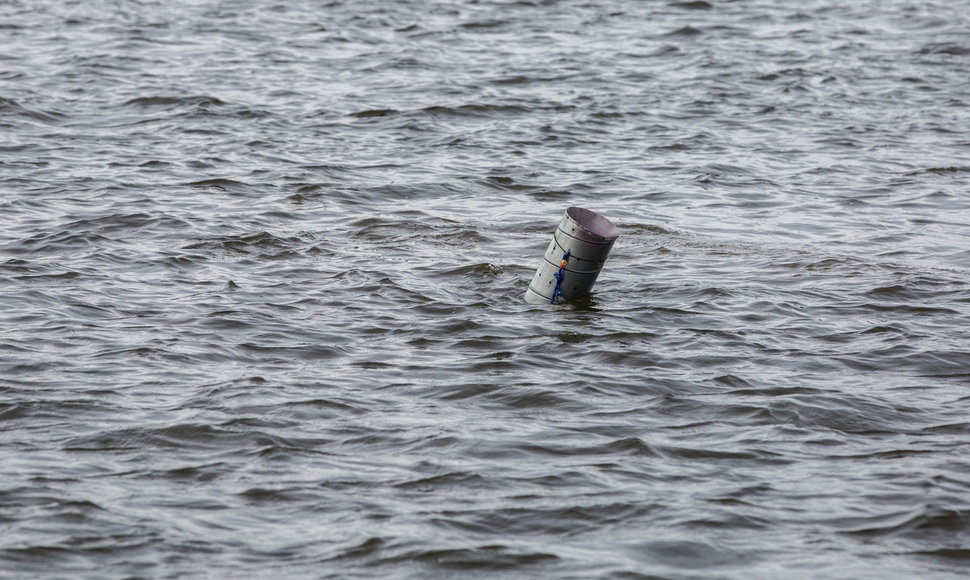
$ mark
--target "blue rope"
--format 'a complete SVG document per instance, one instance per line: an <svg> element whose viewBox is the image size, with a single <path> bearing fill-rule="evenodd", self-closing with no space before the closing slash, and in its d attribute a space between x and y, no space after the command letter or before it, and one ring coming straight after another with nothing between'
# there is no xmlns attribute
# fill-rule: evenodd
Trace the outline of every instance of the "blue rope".
<svg viewBox="0 0 970 580"><path fill-rule="evenodd" d="M559 270L554 275L557 281L553 294L550 300L550 304L555 304L557 299L562 297L562 292L561 287L564 277L564 271L567 262L570 256L570 251L567 250L563 255Z"/></svg>

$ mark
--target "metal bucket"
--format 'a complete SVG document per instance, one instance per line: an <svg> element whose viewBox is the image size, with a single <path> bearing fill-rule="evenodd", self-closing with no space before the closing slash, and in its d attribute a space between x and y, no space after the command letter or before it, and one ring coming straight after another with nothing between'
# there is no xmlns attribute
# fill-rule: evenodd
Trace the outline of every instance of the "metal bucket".
<svg viewBox="0 0 970 580"><path fill-rule="evenodd" d="M554 234L551 242L525 294L525 301L534 304L558 304L572 301L587 295L591 290L619 233L615 225L604 217L592 211L577 207L570 207L566 211Z"/></svg>

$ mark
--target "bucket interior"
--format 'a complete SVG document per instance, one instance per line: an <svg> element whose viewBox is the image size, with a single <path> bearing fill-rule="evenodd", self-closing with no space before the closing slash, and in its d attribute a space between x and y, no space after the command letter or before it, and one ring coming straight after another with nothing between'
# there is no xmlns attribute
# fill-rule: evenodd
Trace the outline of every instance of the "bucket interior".
<svg viewBox="0 0 970 580"><path fill-rule="evenodd" d="M579 207L569 207L566 211L567 216L578 223L582 227L584 231L604 240L604 241L615 240L619 235L619 230L611 221L595 212Z"/></svg>

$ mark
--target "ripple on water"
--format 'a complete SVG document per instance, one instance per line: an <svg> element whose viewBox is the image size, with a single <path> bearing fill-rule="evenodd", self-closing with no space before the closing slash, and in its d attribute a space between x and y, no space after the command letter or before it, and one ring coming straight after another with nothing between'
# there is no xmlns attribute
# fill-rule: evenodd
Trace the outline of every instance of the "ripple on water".
<svg viewBox="0 0 970 580"><path fill-rule="evenodd" d="M967 558L964 449L970 271L967 232L966 14L960 4L869 6L825 3L593 2L400 3L362 6L355 2L102 5L0 2L0 28L12 39L0 51L0 214L0 498L3 504L0 568L22 576L230 575L272 568L293 577L348 576L676 577L697 576L962 577ZM525 305L521 295L565 206L595 208L615 221L622 232L591 297L563 308Z"/></svg>

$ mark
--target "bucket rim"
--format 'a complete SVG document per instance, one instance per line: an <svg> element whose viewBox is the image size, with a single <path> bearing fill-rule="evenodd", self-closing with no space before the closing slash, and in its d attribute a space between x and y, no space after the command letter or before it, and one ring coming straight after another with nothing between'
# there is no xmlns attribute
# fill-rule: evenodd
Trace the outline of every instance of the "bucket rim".
<svg viewBox="0 0 970 580"><path fill-rule="evenodd" d="M568 218L578 224L582 231L595 239L599 241L610 241L614 240L618 237L620 232L616 225L608 219L597 212L576 206L573 206L566 209L565 213Z"/></svg>

